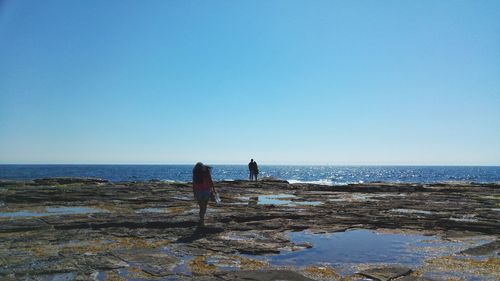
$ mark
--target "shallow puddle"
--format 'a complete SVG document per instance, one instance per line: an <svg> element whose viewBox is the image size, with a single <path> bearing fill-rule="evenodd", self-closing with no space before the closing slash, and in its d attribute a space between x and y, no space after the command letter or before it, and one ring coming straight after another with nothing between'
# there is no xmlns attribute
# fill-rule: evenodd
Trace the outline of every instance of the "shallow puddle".
<svg viewBox="0 0 500 281"><path fill-rule="evenodd" d="M31 211L21 210L22 211L10 212L0 212L0 217L8 217L6 218L13 217L32 217L47 216L48 214Z"/></svg>
<svg viewBox="0 0 500 281"><path fill-rule="evenodd" d="M277 205L288 205L292 203L291 200L292 199L297 197L295 195L287 194L276 194L274 195L262 195L258 196L258 204L265 205L272 205L270 204Z"/></svg>
<svg viewBox="0 0 500 281"><path fill-rule="evenodd" d="M170 211L166 208L143 208L135 211L137 213L167 213Z"/></svg>
<svg viewBox="0 0 500 281"><path fill-rule="evenodd" d="M292 202L292 205L299 205L314 206L318 206L322 204L322 202L318 201L295 201L297 202Z"/></svg>
<svg viewBox="0 0 500 281"><path fill-rule="evenodd" d="M258 199L257 204L262 205L278 205L291 206L304 205L317 206L322 204L322 202L316 201L297 201L298 197L294 195L290 194L275 194L273 195L262 195L258 196Z"/></svg>
<svg viewBox="0 0 500 281"><path fill-rule="evenodd" d="M207 256L205 259L205 263L209 266L213 266L218 268L218 270L236 270L240 268L241 264L241 262L237 259L229 257L225 255L210 255L212 256Z"/></svg>
<svg viewBox="0 0 500 281"><path fill-rule="evenodd" d="M459 222L470 222L474 223L475 222L479 222L479 220L475 218L474 219L475 215L464 215L466 216L458 217L450 217L449 220Z"/></svg>
<svg viewBox="0 0 500 281"><path fill-rule="evenodd" d="M286 250L277 255L269 255L265 257L272 265L300 267L312 265L329 265L335 267L341 274L348 275L355 273L358 265L369 264L402 264L414 268L423 264L424 260L433 257L456 253L471 246L460 242L445 241L433 236L427 236L412 234L379 233L369 230L360 229L343 232L323 234L315 234L305 231L289 233L291 241L297 244L307 243L312 245L312 248L295 251ZM484 241L476 241L476 245L480 243Z"/></svg>
<svg viewBox="0 0 500 281"><path fill-rule="evenodd" d="M49 214L61 215L74 214L81 214L92 213L105 212L104 210L96 209L98 208L86 207L47 207L46 209Z"/></svg>
<svg viewBox="0 0 500 281"><path fill-rule="evenodd" d="M171 198L181 201L193 201L194 199L193 197L183 196L175 196Z"/></svg>
<svg viewBox="0 0 500 281"><path fill-rule="evenodd" d="M18 211L14 212L0 212L0 217L12 218L25 217L38 217L60 215L86 214L93 213L99 213L107 211L95 208L87 207L46 207L44 213L43 211L23 210Z"/></svg>
<svg viewBox="0 0 500 281"><path fill-rule="evenodd" d="M392 209L389 211L394 212L403 213L414 214L427 215L431 215L434 213L430 211L429 211L413 209Z"/></svg>
<svg viewBox="0 0 500 281"><path fill-rule="evenodd" d="M179 259L179 263L172 267L172 272L175 273L182 273L187 275L191 275L192 274L191 270L188 265L190 261L192 261L195 256L185 253L182 251L173 251L170 247L166 246L161 249L161 252L173 257L175 257Z"/></svg>

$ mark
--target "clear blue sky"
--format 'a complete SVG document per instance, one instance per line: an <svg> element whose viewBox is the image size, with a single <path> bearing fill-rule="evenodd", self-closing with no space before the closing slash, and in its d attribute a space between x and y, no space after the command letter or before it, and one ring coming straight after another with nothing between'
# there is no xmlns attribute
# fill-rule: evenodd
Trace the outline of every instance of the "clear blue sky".
<svg viewBox="0 0 500 281"><path fill-rule="evenodd" d="M291 1L122 1L82 0L0 1L0 163L192 163L198 161L210 163L245 163L253 156L259 163L362 164L500 164L500 1Z"/></svg>

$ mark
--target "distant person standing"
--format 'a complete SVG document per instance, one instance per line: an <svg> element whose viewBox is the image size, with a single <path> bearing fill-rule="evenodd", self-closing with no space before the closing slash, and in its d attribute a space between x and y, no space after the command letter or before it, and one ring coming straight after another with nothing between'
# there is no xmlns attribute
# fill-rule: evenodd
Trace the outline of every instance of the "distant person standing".
<svg viewBox="0 0 500 281"><path fill-rule="evenodd" d="M252 181L257 181L258 177L258 172L259 174L258 167L258 166L256 162L252 159L248 165L249 169L249 180Z"/></svg>
<svg viewBox="0 0 500 281"><path fill-rule="evenodd" d="M206 212L208 201L210 200L211 196L215 191L214 186L211 175L211 167L207 166L200 162L197 162L193 169L193 191L195 199L200 207L199 216L199 227L204 227L204 219Z"/></svg>
<svg viewBox="0 0 500 281"><path fill-rule="evenodd" d="M254 161L253 164L253 168L255 181L259 180L258 179L259 170L258 167L257 162Z"/></svg>
<svg viewBox="0 0 500 281"><path fill-rule="evenodd" d="M249 181L253 181L254 177L254 163L255 163L253 159L252 158L249 164L248 163L249 175Z"/></svg>

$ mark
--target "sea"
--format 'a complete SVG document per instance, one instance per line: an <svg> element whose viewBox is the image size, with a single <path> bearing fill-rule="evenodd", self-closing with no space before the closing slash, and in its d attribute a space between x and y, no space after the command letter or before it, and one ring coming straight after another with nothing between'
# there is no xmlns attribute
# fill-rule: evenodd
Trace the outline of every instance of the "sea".
<svg viewBox="0 0 500 281"><path fill-rule="evenodd" d="M296 165L259 165L260 177L270 177L289 181L291 183L312 183L328 185L344 185L354 183L387 182L420 183L461 182L494 183L500 183L500 166L318 166ZM0 169L0 179L17 180L31 180L39 178L56 177L85 177L105 179L114 182L147 181L155 180L171 182L187 182L191 181L193 165L58 165L11 165L1 164ZM214 180L221 181L243 180L248 178L248 165L213 165L212 172Z"/></svg>

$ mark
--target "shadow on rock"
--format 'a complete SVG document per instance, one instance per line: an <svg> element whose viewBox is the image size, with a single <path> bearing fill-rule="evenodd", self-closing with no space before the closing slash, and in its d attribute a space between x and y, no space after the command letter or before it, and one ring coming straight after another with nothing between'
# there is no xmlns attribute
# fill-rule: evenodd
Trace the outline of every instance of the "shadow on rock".
<svg viewBox="0 0 500 281"><path fill-rule="evenodd" d="M208 227L204 226L206 227L196 227L191 234L187 236L180 237L173 243L191 243L195 241L206 237L210 235L220 233L224 231L224 228L218 227Z"/></svg>

